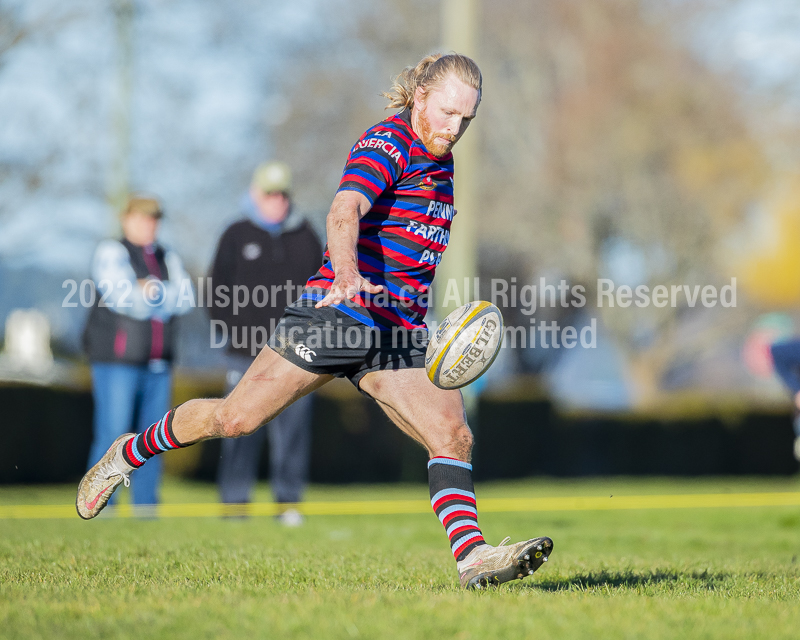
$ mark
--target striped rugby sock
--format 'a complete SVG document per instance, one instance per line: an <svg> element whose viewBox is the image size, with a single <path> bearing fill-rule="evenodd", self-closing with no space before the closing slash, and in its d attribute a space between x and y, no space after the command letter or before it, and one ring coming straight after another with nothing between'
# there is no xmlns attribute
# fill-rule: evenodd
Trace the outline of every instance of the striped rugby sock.
<svg viewBox="0 0 800 640"><path fill-rule="evenodd" d="M147 460L156 455L170 450L185 447L175 437L172 428L172 422L177 407L172 409L158 422L128 441L123 448L122 455L126 463L135 468L143 466Z"/></svg>
<svg viewBox="0 0 800 640"><path fill-rule="evenodd" d="M468 463L448 457L434 457L428 462L429 481L432 507L445 528L450 541L452 553L457 561L463 560L475 547L486 544L477 521L476 501L472 477L472 466Z"/></svg>

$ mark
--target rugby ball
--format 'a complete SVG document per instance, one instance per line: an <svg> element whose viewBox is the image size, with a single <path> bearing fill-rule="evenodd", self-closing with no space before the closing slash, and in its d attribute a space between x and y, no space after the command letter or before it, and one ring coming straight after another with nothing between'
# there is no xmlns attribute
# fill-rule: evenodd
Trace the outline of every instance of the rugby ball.
<svg viewBox="0 0 800 640"><path fill-rule="evenodd" d="M501 311L494 305L485 301L475 301L462 306L450 313L432 334L427 348L425 364L428 377L438 387L444 389L456 389L467 385L485 373L496 357L501 346L504 326Z"/></svg>

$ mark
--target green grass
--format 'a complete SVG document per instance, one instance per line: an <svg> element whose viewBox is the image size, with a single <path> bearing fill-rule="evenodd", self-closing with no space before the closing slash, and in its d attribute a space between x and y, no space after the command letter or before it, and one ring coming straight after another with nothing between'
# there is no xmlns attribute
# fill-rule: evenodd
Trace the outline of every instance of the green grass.
<svg viewBox="0 0 800 640"><path fill-rule="evenodd" d="M389 516L317 516L295 531L284 529L269 518L129 520L102 518L89 522L75 520L0 520L0 638L354 638L797 638L800 624L800 507L487 514L480 519L488 541L496 543L507 534L516 539L548 534L556 541L552 560L531 579L512 583L482 594L460 592L443 530L433 515ZM710 480L673 482L608 479L596 481L491 483L479 487L479 497L769 491L800 491L798 480ZM312 500L414 499L426 496L427 486L313 487L307 497ZM0 489L0 504L57 504L74 500L73 487L17 487ZM172 481L165 486L164 499L173 502L214 501L214 487ZM261 486L257 497L268 500L268 487Z"/></svg>

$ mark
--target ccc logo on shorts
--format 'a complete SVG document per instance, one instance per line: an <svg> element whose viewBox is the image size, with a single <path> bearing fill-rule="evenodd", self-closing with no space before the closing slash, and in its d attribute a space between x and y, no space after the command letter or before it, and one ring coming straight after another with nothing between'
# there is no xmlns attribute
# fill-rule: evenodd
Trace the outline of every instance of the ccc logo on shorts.
<svg viewBox="0 0 800 640"><path fill-rule="evenodd" d="M314 356L317 354L300 342L295 348L295 352L298 356L302 358L307 362L312 362L312 356Z"/></svg>

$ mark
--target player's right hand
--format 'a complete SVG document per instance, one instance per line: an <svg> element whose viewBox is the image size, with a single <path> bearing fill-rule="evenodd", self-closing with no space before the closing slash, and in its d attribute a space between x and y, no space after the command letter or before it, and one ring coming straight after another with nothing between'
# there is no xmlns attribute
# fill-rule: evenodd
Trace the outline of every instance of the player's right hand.
<svg viewBox="0 0 800 640"><path fill-rule="evenodd" d="M339 304L347 300L353 300L361 291L373 294L377 294L383 291L383 285L374 285L362 276L357 270L351 269L344 269L336 273L334 281L328 294L314 306L318 308L335 304Z"/></svg>

